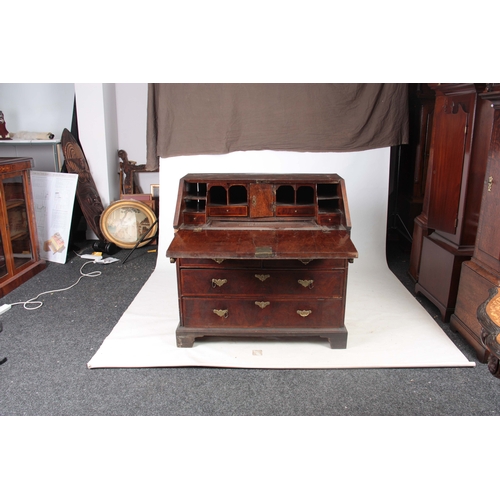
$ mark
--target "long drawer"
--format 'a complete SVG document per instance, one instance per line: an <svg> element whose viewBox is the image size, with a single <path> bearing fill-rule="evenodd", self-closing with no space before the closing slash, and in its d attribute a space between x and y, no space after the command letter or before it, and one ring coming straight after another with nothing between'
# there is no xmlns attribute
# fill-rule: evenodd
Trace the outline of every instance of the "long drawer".
<svg viewBox="0 0 500 500"><path fill-rule="evenodd" d="M345 276L345 270L326 270L322 271L306 270L296 270L282 271L266 269L248 270L222 268L220 269L180 269L180 277L183 296L244 295L264 295L268 296L293 295L300 297L321 297L330 298L343 296Z"/></svg>
<svg viewBox="0 0 500 500"><path fill-rule="evenodd" d="M178 260L178 264L180 268L192 267L193 268L218 268L216 269L228 268L232 269L239 268L251 268L306 269L343 269L347 268L347 259L318 259L308 260L286 259L194 259L183 258Z"/></svg>
<svg viewBox="0 0 500 500"><path fill-rule="evenodd" d="M267 327L322 328L329 328L342 327L344 323L343 303L342 299L320 299L310 300L292 299L288 300L262 297L258 299L208 298L182 298L181 303L183 326L205 328L216 327L220 328L235 327Z"/></svg>

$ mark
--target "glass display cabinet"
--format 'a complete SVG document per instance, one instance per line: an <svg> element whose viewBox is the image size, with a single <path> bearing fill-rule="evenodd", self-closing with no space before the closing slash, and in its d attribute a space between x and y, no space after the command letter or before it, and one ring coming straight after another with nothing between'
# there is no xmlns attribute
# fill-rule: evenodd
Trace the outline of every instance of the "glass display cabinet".
<svg viewBox="0 0 500 500"><path fill-rule="evenodd" d="M32 167L32 159L17 157L0 157L0 297L2 297L20 285L45 268L45 261L40 259L38 245L35 216L34 212L29 172Z"/></svg>

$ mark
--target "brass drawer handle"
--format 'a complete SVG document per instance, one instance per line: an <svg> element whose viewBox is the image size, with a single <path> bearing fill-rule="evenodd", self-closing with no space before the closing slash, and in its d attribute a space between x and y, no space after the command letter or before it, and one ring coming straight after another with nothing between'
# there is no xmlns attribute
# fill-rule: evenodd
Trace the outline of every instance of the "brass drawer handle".
<svg viewBox="0 0 500 500"><path fill-rule="evenodd" d="M220 287L227 283L227 279L212 279L212 288Z"/></svg>
<svg viewBox="0 0 500 500"><path fill-rule="evenodd" d="M491 176L488 178L487 187L488 192L490 192L492 191L493 181L493 177Z"/></svg>
<svg viewBox="0 0 500 500"><path fill-rule="evenodd" d="M305 288L307 287L310 289L312 289L314 285L313 286L314 280L300 280L299 278L298 283L301 285Z"/></svg>
<svg viewBox="0 0 500 500"><path fill-rule="evenodd" d="M221 264L225 259L215 258L211 259L217 263L217 264Z"/></svg>
<svg viewBox="0 0 500 500"><path fill-rule="evenodd" d="M311 310L297 310L296 313L302 317L306 317L309 316L312 312Z"/></svg>
<svg viewBox="0 0 500 500"><path fill-rule="evenodd" d="M255 274L255 277L259 279L262 283L263 282L269 278L271 276L268 274Z"/></svg>
<svg viewBox="0 0 500 500"><path fill-rule="evenodd" d="M262 309L263 309L271 304L269 303L271 302L266 301L264 302L256 301L255 304L261 308Z"/></svg>
<svg viewBox="0 0 500 500"><path fill-rule="evenodd" d="M213 312L214 313L218 316L222 318L227 318L228 316L228 310L216 309L214 309Z"/></svg>

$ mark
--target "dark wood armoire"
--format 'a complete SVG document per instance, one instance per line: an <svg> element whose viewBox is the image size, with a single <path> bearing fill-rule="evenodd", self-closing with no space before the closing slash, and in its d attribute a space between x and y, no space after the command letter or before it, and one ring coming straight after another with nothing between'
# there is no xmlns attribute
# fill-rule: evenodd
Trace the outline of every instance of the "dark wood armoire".
<svg viewBox="0 0 500 500"><path fill-rule="evenodd" d="M488 120L493 113L491 133L485 135L480 144L482 154L487 157L487 164L486 173L480 186L482 195L481 208L478 220L478 228L472 258L462 264L455 311L450 320L450 326L461 334L475 349L479 360L485 363L488 357L488 352L480 341L481 327L477 318L478 307L488 299L490 288L500 286L500 124L500 84L491 84L479 97L481 101L481 106L487 110Z"/></svg>
<svg viewBox="0 0 500 500"><path fill-rule="evenodd" d="M448 321L455 308L462 262L470 260L473 253L481 204L482 189L485 175L493 118L492 105L480 96L486 90L486 84L428 84L436 93L425 197L423 213L415 227L410 260L417 278L415 291L424 295L437 306L444 321Z"/></svg>
<svg viewBox="0 0 500 500"><path fill-rule="evenodd" d="M411 242L418 216L422 213L427 173L435 96L434 91L426 84L408 84L409 124L409 143L391 147L391 174L393 195L389 200L390 209L388 222L391 229L395 229ZM414 274L410 267L410 276Z"/></svg>

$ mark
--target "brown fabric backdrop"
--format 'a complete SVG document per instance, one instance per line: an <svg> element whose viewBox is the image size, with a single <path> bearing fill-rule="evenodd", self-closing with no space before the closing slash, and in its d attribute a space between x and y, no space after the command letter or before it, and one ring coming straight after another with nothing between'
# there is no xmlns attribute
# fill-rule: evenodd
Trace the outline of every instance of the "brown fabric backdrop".
<svg viewBox="0 0 500 500"><path fill-rule="evenodd" d="M155 83L148 86L147 157L147 170L158 167L158 157L164 158L183 155L222 154L234 151L267 150L310 152L345 152L379 148L408 143L408 121L407 84L177 84L167 84Z"/></svg>

